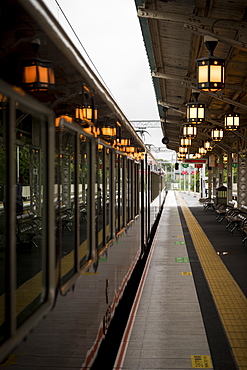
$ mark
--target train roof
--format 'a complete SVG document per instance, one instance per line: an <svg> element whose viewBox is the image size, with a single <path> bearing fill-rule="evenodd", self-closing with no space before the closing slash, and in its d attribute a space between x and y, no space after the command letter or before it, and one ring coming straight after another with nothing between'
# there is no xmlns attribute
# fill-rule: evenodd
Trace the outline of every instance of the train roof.
<svg viewBox="0 0 247 370"><path fill-rule="evenodd" d="M43 60L48 60L52 61L55 75L55 87L45 92L31 92L33 96L54 110L56 116L60 111L61 106L65 106L71 113L76 104L80 104L82 90L82 86L86 86L87 91L94 96L98 111L98 116L97 125L106 124L113 125L116 121L121 125L122 137L130 139L133 146L137 147L139 151L147 150L143 142L130 123L107 89L68 36L66 32L60 25L49 10L41 0L9 0L1 2L0 11L0 15L1 19L0 26L1 48L0 53L0 78L15 86L21 86L22 77L21 72L21 67L22 61L33 57L32 41L37 39L40 40L40 46L38 52L39 57Z"/></svg>

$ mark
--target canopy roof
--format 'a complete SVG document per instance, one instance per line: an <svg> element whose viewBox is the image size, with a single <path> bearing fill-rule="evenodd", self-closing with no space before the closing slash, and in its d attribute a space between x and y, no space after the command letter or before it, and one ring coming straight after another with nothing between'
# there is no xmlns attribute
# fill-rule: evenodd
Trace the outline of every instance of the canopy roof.
<svg viewBox="0 0 247 370"><path fill-rule="evenodd" d="M196 59L208 56L208 51L204 42L204 36L210 36L219 40L214 52L215 57L225 58L226 71L225 86L224 90L217 92L200 92L198 100L206 105L206 120L198 126L198 135L192 142L190 153L195 153L204 140L210 138L211 129L216 126L223 127L224 115L230 112L232 106L235 113L240 113L240 127L236 132L225 131L223 140L214 144L213 152L218 153L222 151L246 152L247 124L247 98L246 94L247 62L247 9L242 0L189 0L135 0L143 36L149 60L161 121L161 125L164 136L169 138L168 148L178 151L183 124L186 123L186 104L193 101L192 91L198 89L196 80L197 74Z"/></svg>

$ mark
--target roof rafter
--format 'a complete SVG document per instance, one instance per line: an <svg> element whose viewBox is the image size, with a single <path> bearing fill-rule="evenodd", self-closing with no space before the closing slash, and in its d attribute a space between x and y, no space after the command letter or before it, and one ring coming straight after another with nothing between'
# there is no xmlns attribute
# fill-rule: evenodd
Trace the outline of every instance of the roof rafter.
<svg viewBox="0 0 247 370"><path fill-rule="evenodd" d="M138 9L137 15L143 18L158 19L168 21L174 21L176 22L193 24L202 26L215 27L216 25L220 28L233 29L242 31L247 30L247 22L230 19L229 20L221 19L217 19L213 18L196 16L193 14L187 15L176 13L171 13L159 11L140 7Z"/></svg>

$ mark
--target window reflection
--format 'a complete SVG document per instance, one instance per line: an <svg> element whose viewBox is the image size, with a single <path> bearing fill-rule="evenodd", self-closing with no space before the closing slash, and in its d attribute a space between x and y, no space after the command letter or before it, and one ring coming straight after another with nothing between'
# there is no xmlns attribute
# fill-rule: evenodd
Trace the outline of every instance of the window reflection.
<svg viewBox="0 0 247 370"><path fill-rule="evenodd" d="M64 128L61 132L60 176L60 204L59 211L61 234L62 253L61 266L62 283L68 280L75 272L75 229L74 225L75 221L75 184L74 180L75 176L75 150L76 136L74 132Z"/></svg>
<svg viewBox="0 0 247 370"><path fill-rule="evenodd" d="M8 100L3 101L1 98L0 113L0 345L7 338L9 334L5 325L6 317L5 304L6 306L6 282L5 277L6 255L6 232L5 234L6 226L6 163L6 124L7 122L6 117L6 113L8 105Z"/></svg>
<svg viewBox="0 0 247 370"><path fill-rule="evenodd" d="M103 184L104 168L104 150L102 145L98 145L98 153L96 153L97 167L97 176L95 189L96 211L96 239L98 248L103 246L104 242L104 235L103 231L104 217L105 204L103 201L103 190L104 182Z"/></svg>
<svg viewBox="0 0 247 370"><path fill-rule="evenodd" d="M79 248L79 252L80 268L86 260L88 252L87 231L87 223L88 219L87 212L87 194L88 180L89 182L88 175L88 144L85 136L81 135L80 138L80 144L79 167L79 214L79 239L80 243Z"/></svg>
<svg viewBox="0 0 247 370"><path fill-rule="evenodd" d="M111 184L110 179L111 174L110 173L110 155L111 153L109 149L107 149L106 152L106 161L105 165L106 177L105 181L106 191L106 242L108 242L111 238L112 233L111 226L110 217L111 219L110 208L110 196L111 192L110 188Z"/></svg>
<svg viewBox="0 0 247 370"><path fill-rule="evenodd" d="M19 104L16 110L16 135L15 148L16 178L14 193L16 200L16 266L17 270L16 283L17 284L16 297L17 325L19 325L34 311L44 302L46 295L46 272L44 266L46 246L44 242L46 233L44 219L45 206L43 203L43 196L45 176L45 154L43 146L45 142L45 123L43 117L37 117L29 113Z"/></svg>

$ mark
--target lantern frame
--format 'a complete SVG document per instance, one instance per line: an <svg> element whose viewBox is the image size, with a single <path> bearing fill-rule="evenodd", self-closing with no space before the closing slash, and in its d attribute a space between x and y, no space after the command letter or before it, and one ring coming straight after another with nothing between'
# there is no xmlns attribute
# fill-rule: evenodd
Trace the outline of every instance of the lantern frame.
<svg viewBox="0 0 247 370"><path fill-rule="evenodd" d="M187 122L193 124L199 124L204 121L205 117L205 104L203 103L198 102L198 100L199 92L195 91L193 91L192 94L194 98L194 102L187 103Z"/></svg>
<svg viewBox="0 0 247 370"><path fill-rule="evenodd" d="M199 147L198 150L199 154L203 156L204 155L206 155L207 151L204 147Z"/></svg>
<svg viewBox="0 0 247 370"><path fill-rule="evenodd" d="M197 126L194 124L187 124L183 125L183 135L184 137L195 138L197 135Z"/></svg>
<svg viewBox="0 0 247 370"><path fill-rule="evenodd" d="M224 116L224 128L229 131L235 131L239 128L240 124L240 115L238 113L230 112Z"/></svg>
<svg viewBox="0 0 247 370"><path fill-rule="evenodd" d="M188 152L188 148L186 147L181 147L180 145L179 149L179 153L182 154L186 154Z"/></svg>
<svg viewBox="0 0 247 370"><path fill-rule="evenodd" d="M23 80L22 80L24 91L46 91L51 89L55 87L55 78L54 73L53 66L52 62L47 60L43 60L37 57L36 57L23 61Z"/></svg>
<svg viewBox="0 0 247 370"><path fill-rule="evenodd" d="M221 128L217 128L217 127L211 130L211 137L213 141L221 141L223 139L224 133L223 129Z"/></svg>
<svg viewBox="0 0 247 370"><path fill-rule="evenodd" d="M213 91L211 92L223 90L225 86L225 60L221 58L214 57L213 53L216 46L219 41L209 36L205 36L205 44L209 52L209 56L203 58L197 59L197 86L199 90L206 91Z"/></svg>
<svg viewBox="0 0 247 370"><path fill-rule="evenodd" d="M204 142L204 148L208 151L212 151L213 147L211 146L211 142L212 141L208 140Z"/></svg>
<svg viewBox="0 0 247 370"><path fill-rule="evenodd" d="M78 104L75 108L75 121L80 123L84 121L91 122L92 120L92 115L93 117L92 111L93 113L92 106L89 104L83 104L85 105Z"/></svg>
<svg viewBox="0 0 247 370"><path fill-rule="evenodd" d="M183 135L180 139L180 147L187 147L191 146L191 137L183 137Z"/></svg>
<svg viewBox="0 0 247 370"><path fill-rule="evenodd" d="M105 126L101 128L101 134L103 137L112 138L116 136L116 128L114 127L109 126Z"/></svg>

